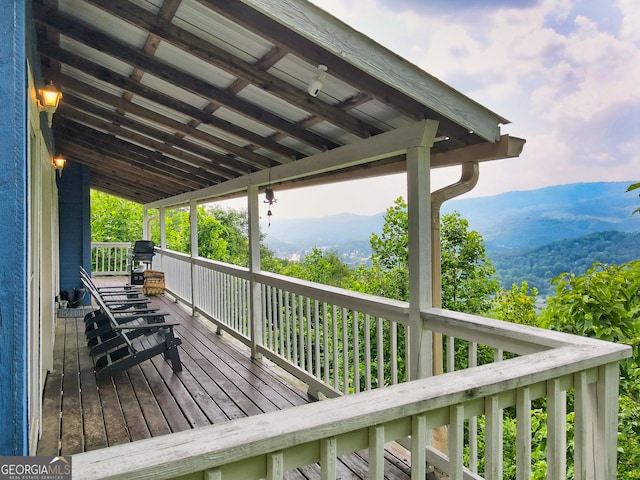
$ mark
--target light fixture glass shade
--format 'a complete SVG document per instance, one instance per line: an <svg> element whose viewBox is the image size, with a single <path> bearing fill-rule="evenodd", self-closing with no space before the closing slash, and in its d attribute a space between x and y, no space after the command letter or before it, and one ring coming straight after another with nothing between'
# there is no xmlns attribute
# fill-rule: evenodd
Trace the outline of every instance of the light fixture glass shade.
<svg viewBox="0 0 640 480"><path fill-rule="evenodd" d="M57 108L62 97L62 93L58 90L56 88L52 81L46 86L41 91L42 101L44 109L48 112L54 113Z"/></svg>
<svg viewBox="0 0 640 480"><path fill-rule="evenodd" d="M56 170L62 170L64 167L66 163L66 159L63 157L59 156L54 158L53 159L53 165Z"/></svg>

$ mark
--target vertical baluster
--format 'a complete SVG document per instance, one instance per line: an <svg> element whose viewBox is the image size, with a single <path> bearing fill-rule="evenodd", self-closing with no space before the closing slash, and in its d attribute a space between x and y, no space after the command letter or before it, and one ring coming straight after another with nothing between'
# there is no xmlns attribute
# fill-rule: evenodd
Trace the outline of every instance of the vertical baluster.
<svg viewBox="0 0 640 480"><path fill-rule="evenodd" d="M321 480L336 480L337 462L337 441L335 437L320 440L320 456L321 476Z"/></svg>
<svg viewBox="0 0 640 480"><path fill-rule="evenodd" d="M450 373L455 371L455 337L449 335L446 337L447 355L447 372Z"/></svg>
<svg viewBox="0 0 640 480"><path fill-rule="evenodd" d="M469 469L474 473L478 473L478 430L477 417L475 415L469 419ZM468 363L469 368L477 367L477 343L471 341L468 346Z"/></svg>
<svg viewBox="0 0 640 480"><path fill-rule="evenodd" d="M390 352L391 374L391 384L396 385L398 382L398 369L397 346L397 323L394 321L392 321L390 327Z"/></svg>
<svg viewBox="0 0 640 480"><path fill-rule="evenodd" d="M377 348L377 364L378 388L381 388L385 386L385 369L384 346L384 327L382 318L378 317L377 320L376 338Z"/></svg>
<svg viewBox="0 0 640 480"><path fill-rule="evenodd" d="M528 386L517 389L516 397L516 422L517 427L516 450L516 480L531 480L531 452L532 444L531 435L532 431L531 426L531 399L530 388Z"/></svg>
<svg viewBox="0 0 640 480"><path fill-rule="evenodd" d="M588 420L588 404L587 400L588 390L587 380L585 370L574 374L574 390L575 406L574 429L574 443L575 447L574 460L574 480L587 480L587 468L589 456L588 451L588 430L587 426Z"/></svg>
<svg viewBox="0 0 640 480"><path fill-rule="evenodd" d="M283 293L282 289L278 289L277 302L276 308L277 306L278 331L280 347L279 352L280 356L285 356L286 351L285 340L285 332L284 323L286 319L283 318L284 307L283 298ZM276 298L274 295L274 299Z"/></svg>
<svg viewBox="0 0 640 480"><path fill-rule="evenodd" d="M220 468L215 468L205 471L205 480L222 480L222 473Z"/></svg>
<svg viewBox="0 0 640 480"><path fill-rule="evenodd" d="M367 391L372 389L372 381L371 377L372 373L371 362L371 334L370 315L365 313L364 320L364 337L365 373L365 388Z"/></svg>
<svg viewBox="0 0 640 480"><path fill-rule="evenodd" d="M464 405L452 405L449 410L448 446L449 462L449 480L463 480L463 465L464 443Z"/></svg>
<svg viewBox="0 0 640 480"><path fill-rule="evenodd" d="M306 344L307 348L306 352L307 360L307 372L313 375L313 362L315 349L312 343L314 335L313 334L314 330L312 328L312 313L310 299L309 297L306 297L305 308L306 306Z"/></svg>
<svg viewBox="0 0 640 480"><path fill-rule="evenodd" d="M304 312L303 308L304 306L304 301L302 295L297 295L298 327L298 344L299 358L298 365L301 369L305 369L306 358L305 345L305 323Z"/></svg>
<svg viewBox="0 0 640 480"><path fill-rule="evenodd" d="M282 480L284 477L284 456L283 451L278 451L267 454L267 480Z"/></svg>
<svg viewBox="0 0 640 480"><path fill-rule="evenodd" d="M369 428L369 438L368 461L368 479L380 480L384 480L384 461L385 429L383 425L375 425Z"/></svg>
<svg viewBox="0 0 640 480"><path fill-rule="evenodd" d="M485 480L502 480L503 461L502 450L502 412L499 406L499 399L497 395L485 398L485 422L486 426L485 431Z"/></svg>
<svg viewBox="0 0 640 480"><path fill-rule="evenodd" d="M338 309L337 305L332 305L332 338L333 360L333 384L334 388L339 389L339 382L340 376L338 356L339 349L338 346L338 333L337 329L338 323Z"/></svg>
<svg viewBox="0 0 640 480"><path fill-rule="evenodd" d="M320 304L318 300L314 300L314 330L315 340L314 344L315 354L315 377L321 380L322 376L321 359L320 355L321 349L320 345L323 340L323 336L320 329L320 314L319 312Z"/></svg>
<svg viewBox="0 0 640 480"><path fill-rule="evenodd" d="M342 360L343 388L342 390L344 394L349 394L349 352L348 329L349 329L348 322L348 311L344 306L342 309L341 321L342 333Z"/></svg>
<svg viewBox="0 0 640 480"><path fill-rule="evenodd" d="M547 382L547 413L548 417L547 422L547 478L551 480L566 480L566 392L560 390L560 384L559 379L552 379Z"/></svg>
<svg viewBox="0 0 640 480"><path fill-rule="evenodd" d="M290 297L291 301L291 306L290 313L291 311L292 331L292 335L291 339L293 351L293 363L299 366L298 340L298 321L297 298L297 294L292 293Z"/></svg>
<svg viewBox="0 0 640 480"><path fill-rule="evenodd" d="M426 448L428 444L426 422L426 413L412 416L411 439L411 480L424 480L427 474L426 467Z"/></svg>
<svg viewBox="0 0 640 480"><path fill-rule="evenodd" d="M286 358L290 361L292 360L292 356L291 341L290 337L291 333L291 326L289 298L289 292L285 290L284 295L284 313L286 325L285 330L286 337L285 338L286 346L285 344L286 352Z"/></svg>
<svg viewBox="0 0 640 480"><path fill-rule="evenodd" d="M322 319L323 327L323 346L324 368L324 374L323 378L325 383L329 384L330 357L331 352L329 350L329 319L328 306L326 302L323 302L323 315Z"/></svg>
<svg viewBox="0 0 640 480"><path fill-rule="evenodd" d="M353 339L352 343L353 353L353 377L354 393L358 393L361 391L360 380L360 357L359 353L360 349L359 332L359 312L354 310L352 313L352 333Z"/></svg>

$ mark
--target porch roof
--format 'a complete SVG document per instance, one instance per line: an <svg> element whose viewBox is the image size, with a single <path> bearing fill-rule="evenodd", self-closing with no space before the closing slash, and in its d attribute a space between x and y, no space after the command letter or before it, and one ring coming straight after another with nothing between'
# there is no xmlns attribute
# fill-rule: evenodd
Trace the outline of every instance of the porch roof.
<svg viewBox="0 0 640 480"><path fill-rule="evenodd" d="M476 154L484 147L501 143L499 126L508 121L304 0L253 0L231 1L207 0L61 0L54 2L35 0L33 10L44 80L61 88L64 96L53 120L53 129L57 153L92 168L91 187L144 204L222 184L243 176L293 162L427 119L440 122L432 153L447 155L442 164L454 164L476 159L496 158L495 152ZM330 175L353 178L405 168L403 155L317 174L306 182L323 182ZM319 65L328 67L321 90L315 98L306 91L311 81L320 74Z"/></svg>

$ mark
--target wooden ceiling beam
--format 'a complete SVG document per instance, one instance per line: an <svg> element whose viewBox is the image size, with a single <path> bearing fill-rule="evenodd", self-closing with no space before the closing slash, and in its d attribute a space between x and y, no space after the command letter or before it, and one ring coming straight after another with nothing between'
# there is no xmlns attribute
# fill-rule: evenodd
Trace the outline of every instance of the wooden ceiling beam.
<svg viewBox="0 0 640 480"><path fill-rule="evenodd" d="M132 166L126 162L111 155L100 153L89 147L64 141L60 143L64 150L64 155L68 159L91 167L91 176L93 181L94 174L100 173L114 182L121 183L123 192L134 187L143 190L146 194L161 197L170 195L174 192L184 191L185 185L178 183L142 168Z"/></svg>
<svg viewBox="0 0 640 480"><path fill-rule="evenodd" d="M170 133L139 122L135 118L107 110L73 95L66 93L65 101L59 110L62 116L69 116L70 118L87 113L155 139L160 143L172 146L176 146L187 152L201 157L212 162L217 162L221 171L221 176L231 175L229 178L249 173L254 169L238 168L238 162L234 158L206 147ZM204 169L210 165L203 164Z"/></svg>
<svg viewBox="0 0 640 480"><path fill-rule="evenodd" d="M281 156L279 163L286 163L293 158L301 158L303 154L282 145L259 136L216 117L193 106L164 94L70 52L64 51L60 47L42 41L39 46L39 54L82 71L102 81L128 91L146 99L221 130L228 131L233 135L271 151ZM165 125L187 135L196 136L193 130L181 123L121 98L117 97L63 74L47 71L50 77L58 77L58 82L66 88L91 96L124 111L136 111L138 116L153 119L154 122ZM275 164L274 160L255 153L251 150L220 138L198 131L200 139L240 157L245 159L258 167L267 168Z"/></svg>
<svg viewBox="0 0 640 480"><path fill-rule="evenodd" d="M106 2L99 0L87 0L92 4L161 39L206 62L231 74L305 111L309 112L323 120L333 124L361 138L381 133L381 130L358 119L333 106L312 97L283 80L270 74L254 65L216 47L205 40L126 0L113 0Z"/></svg>
<svg viewBox="0 0 640 480"><path fill-rule="evenodd" d="M149 150L143 147L92 128L69 119L62 119L55 125L69 133L86 139L89 145L93 144L97 148L102 148L120 155L124 158L129 158L137 163L164 175L174 175L180 177L180 180L186 184L191 184L195 189L200 185L208 185L220 183L220 178L214 176L203 170L183 163L154 151Z"/></svg>
<svg viewBox="0 0 640 480"><path fill-rule="evenodd" d="M156 139L157 137L139 133L129 128L124 128L119 125L129 123L124 119L120 124L115 123L120 119L108 117L118 117L118 114L106 115L100 118L75 109L67 105L59 107L62 116L99 130L129 141L155 152L161 152L182 163L200 168L212 175L208 178L212 181L223 181L239 176L236 172L230 172L226 169L222 169L212 160L188 152ZM139 125L139 130L144 130L145 126ZM150 129L149 133L154 133L155 129ZM209 154L212 152L204 152Z"/></svg>
<svg viewBox="0 0 640 480"><path fill-rule="evenodd" d="M131 66L136 67L213 102L218 103L237 113L259 122L322 151L334 148L339 145L329 139L300 127L289 121L238 97L229 95L223 90L213 85L163 62L109 36L87 27L74 19L51 8L44 7L33 4L34 19L38 22L59 30L69 37L101 52L106 53Z"/></svg>

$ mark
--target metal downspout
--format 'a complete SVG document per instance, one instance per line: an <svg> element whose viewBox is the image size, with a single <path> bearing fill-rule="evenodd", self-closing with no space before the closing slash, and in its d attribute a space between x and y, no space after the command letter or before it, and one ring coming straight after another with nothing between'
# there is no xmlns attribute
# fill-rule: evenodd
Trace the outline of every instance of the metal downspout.
<svg viewBox="0 0 640 480"><path fill-rule="evenodd" d="M432 286L433 308L442 308L441 260L440 227L440 211L442 204L446 201L471 191L477 183L479 176L479 162L469 162L462 164L462 172L459 181L436 191L431 194L431 233L432 255ZM439 375L444 373L443 364L443 339L441 333L432 332L433 374ZM448 428L444 426L433 430L433 446L444 454L448 454Z"/></svg>
<svg viewBox="0 0 640 480"><path fill-rule="evenodd" d="M459 181L436 191L431 194L431 204L432 208L431 223L432 245L432 284L433 308L442 308L441 262L440 225L440 211L442 204L446 201L454 198L470 191L474 188L477 183L479 176L479 162L470 162L462 164L462 172ZM435 376L444 373L443 364L443 355L442 334L433 331L433 370Z"/></svg>

